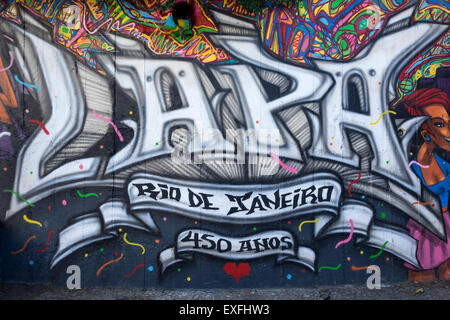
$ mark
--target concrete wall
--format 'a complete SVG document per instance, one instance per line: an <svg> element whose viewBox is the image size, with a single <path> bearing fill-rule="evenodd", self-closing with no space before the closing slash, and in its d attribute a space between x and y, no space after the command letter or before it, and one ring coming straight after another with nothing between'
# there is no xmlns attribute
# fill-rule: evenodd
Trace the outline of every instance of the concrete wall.
<svg viewBox="0 0 450 320"><path fill-rule="evenodd" d="M160 1L0 1L0 202L0 281L40 282L72 287L176 287L180 288L293 287L365 282L373 272L372 284L448 277L450 217L446 211L449 193L449 128L450 6L446 0L394 1L299 1L283 6L270 4L251 12L235 1L176 1L175 5Z"/></svg>

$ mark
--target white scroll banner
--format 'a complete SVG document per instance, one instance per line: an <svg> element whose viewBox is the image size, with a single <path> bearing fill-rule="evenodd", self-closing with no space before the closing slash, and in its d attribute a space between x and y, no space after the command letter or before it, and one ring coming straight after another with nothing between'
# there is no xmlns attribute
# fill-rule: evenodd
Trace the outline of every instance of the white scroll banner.
<svg viewBox="0 0 450 320"><path fill-rule="evenodd" d="M352 199L346 199L343 204L337 219L327 225L330 220L329 216L321 214L315 217L319 219L315 226L315 231L316 239L336 234L351 233L351 226L350 219L353 223L353 235L358 245L364 245L382 249L384 245L384 250L393 254L417 268L421 268L416 256L417 246L417 241L409 235L406 230L402 230L398 227L388 226L384 227L373 224L373 210L368 203L360 200Z"/></svg>
<svg viewBox="0 0 450 320"><path fill-rule="evenodd" d="M127 210L127 205L123 198L112 198L100 206L98 212L93 212L82 215L69 221L69 226L64 229L59 233L57 251L53 257L49 268L54 268L60 261L74 252L79 249L93 243L118 236L116 229L120 226L124 226L152 233L157 233L158 229L149 213L141 212L137 214L129 214Z"/></svg>
<svg viewBox="0 0 450 320"><path fill-rule="evenodd" d="M176 245L161 252L159 256L159 261L162 274L170 266L176 263L184 261L193 260L193 253L199 253L231 260L245 260L254 259L271 255L277 255L276 263L291 262L302 264L314 271L315 252L310 248L296 245L295 237L289 232L282 230L275 230L267 231L242 237L234 237L224 236L217 233L206 230L196 229L188 229L179 233L177 237Z"/></svg>
<svg viewBox="0 0 450 320"><path fill-rule="evenodd" d="M218 223L245 224L249 221L263 223L290 218L304 214L313 214L317 220L314 224L314 237L316 242L326 236L338 234L347 234L351 232L350 219L353 223L353 237L358 245L366 245L386 250L414 266L421 268L416 256L417 242L407 232L396 227L374 225L374 209L365 201L354 199L345 199L339 208L340 188L332 174L317 174L296 179L292 183L273 185L259 186L258 189L240 186L207 185L195 186L192 182L187 186L182 186L179 181L161 178L149 180L150 175L144 174L132 179L129 185L130 198L132 202L130 206L122 199L111 199L99 207L99 212L94 212L78 217L59 234L58 249L51 263L51 269L60 261L78 249L94 242L117 236L116 227L125 226L153 233L159 232L149 212L158 211L169 211L196 219L210 220ZM172 264L192 259L192 253L200 253L220 257L224 259L245 260L276 254L278 263L290 261L300 263L315 271L316 253L314 249L297 244L292 234L283 230L273 230L237 238L218 234L212 231L194 229L180 232L174 246L160 253L160 263L163 271ZM327 190L326 195L312 194L322 188ZM255 208L255 198L264 203L262 207ZM272 210L261 210L272 205ZM222 206L218 205L218 199L224 202ZM223 251L221 245L228 245ZM234 202L229 199L241 199ZM246 247L255 248L247 251ZM283 241L291 243L282 245ZM134 184L140 184L140 189ZM137 195L141 190L142 196ZM244 194L245 198L239 198Z"/></svg>
<svg viewBox="0 0 450 320"><path fill-rule="evenodd" d="M289 261L302 264L316 271L316 253L314 248L296 245L295 237L290 233L283 230L273 230L237 238L229 237L205 230L189 229L182 232L177 236L175 245L161 252L159 258L162 273L173 264L193 260L193 253L205 254L231 260L248 260L270 255L277 255L277 264ZM416 256L417 242L405 232L397 228L390 228L373 225L373 209L363 201L351 199L347 199L343 204L337 218L332 222L332 215L320 214L316 215L315 232L316 241L331 235L352 233L350 219L353 224L353 232L352 237L357 245L364 245L378 248L382 248L414 266L421 268Z"/></svg>
<svg viewBox="0 0 450 320"><path fill-rule="evenodd" d="M233 185L171 179L143 173L139 173L132 176L128 186L128 193L130 200L130 210L135 211L141 211L156 210L183 215L195 219L201 219L218 223L251 224L272 222L318 212L324 212L337 216L341 194L341 184L338 176L328 173L318 173L308 175L285 182L275 184Z"/></svg>

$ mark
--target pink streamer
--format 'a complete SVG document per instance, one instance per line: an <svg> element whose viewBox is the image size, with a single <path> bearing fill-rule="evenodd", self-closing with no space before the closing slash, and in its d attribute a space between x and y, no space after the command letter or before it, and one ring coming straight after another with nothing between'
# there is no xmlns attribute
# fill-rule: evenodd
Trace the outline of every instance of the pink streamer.
<svg viewBox="0 0 450 320"><path fill-rule="evenodd" d="M4 37L12 42L15 42L13 41L15 40L10 37L6 35L4 35Z"/></svg>
<svg viewBox="0 0 450 320"><path fill-rule="evenodd" d="M269 154L274 158L275 158L280 165L287 170L291 172L296 174L297 172L297 170L296 169L289 166L283 163L279 158L279 157L274 154L275 153L270 152Z"/></svg>
<svg viewBox="0 0 450 320"><path fill-rule="evenodd" d="M420 166L422 168L428 168L431 166L427 165L423 165L416 161L411 161L408 166L409 169L412 164L416 164Z"/></svg>
<svg viewBox="0 0 450 320"><path fill-rule="evenodd" d="M336 248L338 248L340 245L350 242L351 238L352 238L354 229L353 220L351 219L349 220L351 225L351 230L348 238L344 240L337 243L335 247Z"/></svg>
<svg viewBox="0 0 450 320"><path fill-rule="evenodd" d="M110 120L103 117L97 114L95 110L93 110L95 116L100 119L105 121L111 124L116 132L121 142L122 141L124 140L120 132L115 124L111 121Z"/></svg>
<svg viewBox="0 0 450 320"><path fill-rule="evenodd" d="M14 56L12 51L9 51L10 59L10 63L8 67L1 69L0 68L0 72L3 72L8 70L12 67L14 60Z"/></svg>

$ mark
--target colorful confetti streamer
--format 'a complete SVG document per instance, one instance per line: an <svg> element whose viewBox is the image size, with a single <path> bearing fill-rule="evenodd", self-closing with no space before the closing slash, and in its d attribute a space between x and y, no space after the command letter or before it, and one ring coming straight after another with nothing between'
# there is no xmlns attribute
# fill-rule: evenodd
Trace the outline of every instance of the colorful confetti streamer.
<svg viewBox="0 0 450 320"><path fill-rule="evenodd" d="M39 92L40 90L40 88L35 85L27 83L24 82L19 79L17 75L14 75L14 79L18 82L25 86L30 87L36 88Z"/></svg>
<svg viewBox="0 0 450 320"><path fill-rule="evenodd" d="M433 200L433 199L428 200L430 201L424 202L413 202L412 205L416 205L417 204L422 205L426 205L430 204Z"/></svg>
<svg viewBox="0 0 450 320"><path fill-rule="evenodd" d="M77 188L77 192L80 197L84 198L92 196L94 196L98 198L99 196L98 194L94 193L82 194Z"/></svg>
<svg viewBox="0 0 450 320"><path fill-rule="evenodd" d="M138 268L146 267L145 266L144 264L140 264L136 266L130 274L126 275L123 276L127 278L128 278L132 276L136 271Z"/></svg>
<svg viewBox="0 0 450 320"><path fill-rule="evenodd" d="M381 255L381 254L383 251L388 242L389 241L386 241L381 248L377 254L373 255L372 255L368 258L373 259L374 259Z"/></svg>
<svg viewBox="0 0 450 320"><path fill-rule="evenodd" d="M338 270L341 266L341 264L340 264L336 267L323 266L319 268L319 272L323 269Z"/></svg>
<svg viewBox="0 0 450 320"><path fill-rule="evenodd" d="M284 168L289 171L295 174L297 173L297 171L296 169L289 166L285 164L280 160L278 156L271 152L269 154Z"/></svg>
<svg viewBox="0 0 450 320"><path fill-rule="evenodd" d="M350 242L351 239L353 235L354 229L353 220L351 219L349 220L351 225L351 230L348 238L337 243L335 247L336 248L338 248L340 245Z"/></svg>
<svg viewBox="0 0 450 320"><path fill-rule="evenodd" d="M314 223L318 222L318 219L314 219L316 220L307 220L300 223L299 227L299 231L301 232L301 228L303 224L308 223Z"/></svg>
<svg viewBox="0 0 450 320"><path fill-rule="evenodd" d="M117 127L112 121L101 116L97 114L95 110L93 110L94 115L98 118L102 120L107 122L112 125L121 142L124 141L123 137Z"/></svg>
<svg viewBox="0 0 450 320"><path fill-rule="evenodd" d="M48 130L47 130L45 126L41 121L37 120L36 120L30 119L32 120L28 120L29 122L38 124L45 133L47 135L49 135L50 134Z"/></svg>
<svg viewBox="0 0 450 320"><path fill-rule="evenodd" d="M12 190L8 190L6 189L2 191L5 192L9 192L14 194L18 197L23 201L29 205L29 206L34 207L35 205L27 201L26 199L16 192Z"/></svg>
<svg viewBox="0 0 450 320"><path fill-rule="evenodd" d="M27 222L31 224L36 224L40 226L41 227L42 227L42 223L41 223L38 221L29 219L25 213L23 216L23 219Z"/></svg>
<svg viewBox="0 0 450 320"><path fill-rule="evenodd" d="M369 268L367 267L369 266L357 267L353 265L352 265L351 269L355 271L365 270Z"/></svg>
<svg viewBox="0 0 450 320"><path fill-rule="evenodd" d="M123 238L126 243L130 245L137 246L141 247L142 251L142 256L145 252L145 249L141 244L129 242L126 238L127 233L124 233L124 234Z"/></svg>
<svg viewBox="0 0 450 320"><path fill-rule="evenodd" d="M46 251L47 250L48 250L50 242L51 235L54 233L54 230L51 230L48 235L47 240L47 244L45 248L44 249L40 249L36 251L39 253L42 253Z"/></svg>
<svg viewBox="0 0 450 320"><path fill-rule="evenodd" d="M30 241L36 238L36 236L32 235L34 236L29 237L26 241L23 247L20 249L16 251L11 252L12 255L18 254L19 253L25 250L25 249Z"/></svg>
<svg viewBox="0 0 450 320"><path fill-rule="evenodd" d="M121 255L117 258L109 261L104 264L98 269L96 273L97 277L98 277L103 269L107 266L113 263L120 261L123 257L123 253L121 253Z"/></svg>
<svg viewBox="0 0 450 320"><path fill-rule="evenodd" d="M0 72L3 72L8 70L12 67L14 60L14 56L12 51L9 51L10 59L10 64L6 67L2 69L0 69Z"/></svg>
<svg viewBox="0 0 450 320"><path fill-rule="evenodd" d="M361 178L361 172L358 173L358 178L354 180L351 182L350 183L348 189L349 196L351 197L351 186L355 183L359 182Z"/></svg>
<svg viewBox="0 0 450 320"><path fill-rule="evenodd" d="M380 115L380 116L376 122L370 123L370 125L375 125L380 121L383 116L384 115L388 113L391 113L395 115L397 114L396 112L389 110L384 112Z"/></svg>
<svg viewBox="0 0 450 320"><path fill-rule="evenodd" d="M416 161L411 161L408 165L408 169L410 168L412 164L416 164L420 166L422 168L428 168L431 166L427 165L424 165Z"/></svg>

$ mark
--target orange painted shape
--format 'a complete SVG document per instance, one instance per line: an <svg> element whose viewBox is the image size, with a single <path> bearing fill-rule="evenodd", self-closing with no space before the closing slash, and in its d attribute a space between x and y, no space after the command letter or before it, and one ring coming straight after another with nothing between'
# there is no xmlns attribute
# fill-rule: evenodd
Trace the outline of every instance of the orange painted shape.
<svg viewBox="0 0 450 320"><path fill-rule="evenodd" d="M5 106L14 108L18 108L18 104L8 76L7 72L3 71L5 72L0 72L0 121L7 124L11 124L11 121L7 112ZM3 69L4 67L1 57L0 58L0 69Z"/></svg>

